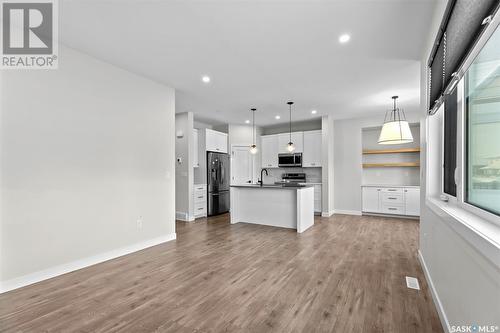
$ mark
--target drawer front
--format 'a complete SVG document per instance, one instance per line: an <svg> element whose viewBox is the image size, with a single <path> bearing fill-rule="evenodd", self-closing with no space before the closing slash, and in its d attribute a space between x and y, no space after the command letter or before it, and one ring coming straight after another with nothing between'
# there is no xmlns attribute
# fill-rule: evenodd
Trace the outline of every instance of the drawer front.
<svg viewBox="0 0 500 333"><path fill-rule="evenodd" d="M403 197L404 199L403 194L387 192L383 192L382 195L382 201L383 203L394 204L398 204L402 205L404 202Z"/></svg>
<svg viewBox="0 0 500 333"><path fill-rule="evenodd" d="M205 216L207 215L207 211L206 207L198 207L197 209L196 207L194 213L195 217Z"/></svg>
<svg viewBox="0 0 500 333"><path fill-rule="evenodd" d="M201 201L195 202L194 206L195 210L196 211L200 209L198 208L205 208L205 209L207 208L207 204L206 199L205 201Z"/></svg>
<svg viewBox="0 0 500 333"><path fill-rule="evenodd" d="M384 204L383 203L381 212L387 214L391 214L404 215L404 206L398 205Z"/></svg>
<svg viewBox="0 0 500 333"><path fill-rule="evenodd" d="M195 193L199 191L202 192L206 192L206 185L195 185L194 187L194 191Z"/></svg>
<svg viewBox="0 0 500 333"><path fill-rule="evenodd" d="M321 200L314 200L314 211L317 212L321 212L322 208L322 204Z"/></svg>
<svg viewBox="0 0 500 333"><path fill-rule="evenodd" d="M381 192L386 193L394 193L403 194L403 188L391 188L387 187L389 188L381 188Z"/></svg>
<svg viewBox="0 0 500 333"><path fill-rule="evenodd" d="M206 192L195 192L194 195L194 201L195 203L199 203L203 202L205 205L207 197L206 196Z"/></svg>

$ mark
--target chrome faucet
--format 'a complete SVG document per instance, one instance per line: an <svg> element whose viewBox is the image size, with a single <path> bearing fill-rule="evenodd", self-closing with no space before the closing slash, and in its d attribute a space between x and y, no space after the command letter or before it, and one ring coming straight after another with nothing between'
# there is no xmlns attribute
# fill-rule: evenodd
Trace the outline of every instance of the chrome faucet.
<svg viewBox="0 0 500 333"><path fill-rule="evenodd" d="M260 175L260 179L259 181L261 188L263 185L263 172L265 171L266 176L268 176L268 170L264 168L262 168L261 171Z"/></svg>

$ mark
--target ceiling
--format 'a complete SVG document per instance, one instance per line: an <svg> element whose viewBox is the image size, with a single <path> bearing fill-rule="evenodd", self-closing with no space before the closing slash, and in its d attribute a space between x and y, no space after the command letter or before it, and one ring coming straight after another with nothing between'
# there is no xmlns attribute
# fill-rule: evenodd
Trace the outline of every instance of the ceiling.
<svg viewBox="0 0 500 333"><path fill-rule="evenodd" d="M340 118L382 114L391 106L391 95L398 94L403 108L408 112L416 111L419 104L420 73L419 64L436 0L374 0L322 1L308 0L296 1L276 0L272 1L206 0L161 1L157 0L66 0L60 2L60 39L66 45L133 72L176 88L176 112L192 111L196 118L214 123L242 123L251 117L249 109L255 106L258 110L256 116L258 125L270 125L288 121L287 100L294 100L293 120L304 120L327 114ZM351 35L351 41L341 45L337 40L343 32ZM201 82L202 75L208 75L212 80L208 84ZM317 115L310 114L313 109L317 110ZM281 120L274 119L279 113Z"/></svg>

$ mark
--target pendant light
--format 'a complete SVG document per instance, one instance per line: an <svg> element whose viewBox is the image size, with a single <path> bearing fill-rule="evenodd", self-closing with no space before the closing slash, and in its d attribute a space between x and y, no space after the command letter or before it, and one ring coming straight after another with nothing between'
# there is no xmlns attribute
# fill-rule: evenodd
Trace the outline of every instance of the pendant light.
<svg viewBox="0 0 500 333"><path fill-rule="evenodd" d="M393 96L394 106L393 110L387 111L385 117L384 122L378 141L379 144L402 144L409 143L413 142L412 134L408 123L406 119L404 111L396 106L396 101L399 96Z"/></svg>
<svg viewBox="0 0 500 333"><path fill-rule="evenodd" d="M255 127L255 113L257 109L255 108L253 108L251 109L252 113L253 123L252 127L253 139L252 143L253 142L250 148L250 153L253 154L257 154L258 150L255 139L255 132L256 134Z"/></svg>
<svg viewBox="0 0 500 333"><path fill-rule="evenodd" d="M292 132L291 113L291 106L295 103L291 101L287 102L287 103L289 106L289 141L286 148L287 148L287 151L291 153L295 150L295 147L293 143L291 138Z"/></svg>

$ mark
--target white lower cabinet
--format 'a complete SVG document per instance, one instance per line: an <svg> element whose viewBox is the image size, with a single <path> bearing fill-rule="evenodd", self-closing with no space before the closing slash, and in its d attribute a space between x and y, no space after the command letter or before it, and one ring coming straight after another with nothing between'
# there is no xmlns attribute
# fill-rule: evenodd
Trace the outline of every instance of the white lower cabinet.
<svg viewBox="0 0 500 333"><path fill-rule="evenodd" d="M362 196L363 212L379 212L380 210L379 195L380 189L373 187L363 187L362 192Z"/></svg>
<svg viewBox="0 0 500 333"><path fill-rule="evenodd" d="M322 209L322 185L314 185L314 209L315 213L321 213Z"/></svg>
<svg viewBox="0 0 500 333"><path fill-rule="evenodd" d="M195 218L203 217L207 216L207 185L205 184L198 184L194 186L194 214Z"/></svg>
<svg viewBox="0 0 500 333"><path fill-rule="evenodd" d="M420 191L419 187L384 187L364 186L362 189L362 211L369 213L392 214L396 215L419 216L420 214Z"/></svg>
<svg viewBox="0 0 500 333"><path fill-rule="evenodd" d="M420 216L420 189L418 188L405 188L405 211L406 215L419 216Z"/></svg>

